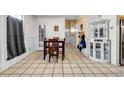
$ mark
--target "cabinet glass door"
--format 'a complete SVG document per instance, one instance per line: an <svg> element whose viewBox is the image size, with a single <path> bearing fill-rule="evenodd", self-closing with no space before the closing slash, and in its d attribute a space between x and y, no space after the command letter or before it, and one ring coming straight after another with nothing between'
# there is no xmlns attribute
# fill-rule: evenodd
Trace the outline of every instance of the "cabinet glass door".
<svg viewBox="0 0 124 93"><path fill-rule="evenodd" d="M95 49L96 53L96 57L97 59L101 59L101 43L96 43Z"/></svg>
<svg viewBox="0 0 124 93"><path fill-rule="evenodd" d="M90 56L93 57L93 42L90 42Z"/></svg>
<svg viewBox="0 0 124 93"><path fill-rule="evenodd" d="M97 38L98 38L98 29L96 28L94 28L94 37Z"/></svg>
<svg viewBox="0 0 124 93"><path fill-rule="evenodd" d="M99 29L99 37L101 38L105 38L106 36L106 26L105 25L101 25L101 27Z"/></svg>
<svg viewBox="0 0 124 93"><path fill-rule="evenodd" d="M109 59L109 44L108 43L104 43L104 59L107 60Z"/></svg>

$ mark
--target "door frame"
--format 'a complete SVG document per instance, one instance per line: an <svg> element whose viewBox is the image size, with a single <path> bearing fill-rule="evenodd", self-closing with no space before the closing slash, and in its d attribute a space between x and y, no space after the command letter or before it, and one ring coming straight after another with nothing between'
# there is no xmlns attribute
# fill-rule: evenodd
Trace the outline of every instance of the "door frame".
<svg viewBox="0 0 124 93"><path fill-rule="evenodd" d="M121 24L121 20L124 20L124 19L121 19L120 17L119 22L119 62L120 66L124 66L124 64L122 64L122 44L121 46L122 42L122 37L121 32L122 34Z"/></svg>
<svg viewBox="0 0 124 93"><path fill-rule="evenodd" d="M121 31L122 33L121 28L121 19L119 19L119 62L120 66L122 66L121 61L121 47L122 49L121 44Z"/></svg>
<svg viewBox="0 0 124 93"><path fill-rule="evenodd" d="M46 32L45 37L47 37L48 33L47 25L48 27L47 23L43 22L37 22L36 24L36 28L37 36L36 34L37 39L36 37L37 45L36 51L37 50L43 50L43 46L41 49L39 46L39 25L45 25L46 27Z"/></svg>

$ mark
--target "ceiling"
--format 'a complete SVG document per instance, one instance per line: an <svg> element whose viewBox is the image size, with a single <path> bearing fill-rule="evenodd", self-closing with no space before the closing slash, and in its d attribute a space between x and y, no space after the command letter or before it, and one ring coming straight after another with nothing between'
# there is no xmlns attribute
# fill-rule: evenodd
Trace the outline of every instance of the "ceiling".
<svg viewBox="0 0 124 93"><path fill-rule="evenodd" d="M36 18L42 17L45 18L65 18L66 20L69 19L77 19L81 16L79 15L32 15Z"/></svg>

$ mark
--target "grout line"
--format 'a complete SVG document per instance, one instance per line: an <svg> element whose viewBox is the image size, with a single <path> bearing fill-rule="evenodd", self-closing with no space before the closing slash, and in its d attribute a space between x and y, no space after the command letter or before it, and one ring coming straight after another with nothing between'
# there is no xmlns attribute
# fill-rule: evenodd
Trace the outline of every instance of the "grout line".
<svg viewBox="0 0 124 93"><path fill-rule="evenodd" d="M121 71L115 67L113 67L110 65L112 67L107 67L103 64L99 64L103 66L104 67L98 67L94 64L97 64L97 61L96 63L89 59L81 53L78 51L76 51L77 49L70 45L68 46L66 46L66 48L65 52L66 56L65 59L67 60L67 64L71 65L70 66L69 69L71 69L72 74L71 72L70 74L68 73L64 73L64 69L68 68L69 67L64 67L64 63L65 65L66 63L65 63L62 61L61 60L62 64L62 73L58 73L60 74L64 75L63 76L68 74L68 75L73 75L74 78L76 76L74 75L79 73L75 73L73 72L73 68L79 68L82 73L79 74L84 74L82 75L86 76L86 74L94 74L92 75L96 76L96 74L104 74L106 76L107 76L106 74L113 74L118 77L118 74L122 74L120 73L114 73L113 71L109 70L109 68L113 68L119 71ZM40 64L44 64L42 63L43 61L43 54L42 52L44 51L35 51L33 52L25 57L23 57L25 58L21 60L15 64L13 65L19 64L23 64L18 67L11 68L13 67L11 67L6 70L5 71L0 73L0 75L10 69L15 69L12 73L8 74L8 76L13 75L18 75L18 77L21 77L23 74L25 75L24 72L28 69L34 64L35 64L39 65L37 67L33 67L31 68L35 70L30 74L28 74L26 75L31 75L29 76L35 75L33 74L36 70L37 69L39 68ZM47 68L47 67L49 63L47 63L49 62L45 63L45 65L43 69L43 73L42 71L41 76L42 76L46 73L44 73ZM92 68L96 68L100 71L102 72L100 73L92 73L94 72L90 69ZM53 65L54 63L54 66L49 68L52 68L53 72L52 70L52 77L54 76L54 72L56 68L55 66L56 64L54 61ZM92 72L90 73L84 73L82 69L83 68L87 68ZM20 68L25 69L23 72L18 74L19 73L15 74L13 73L15 72L19 69L22 69ZM110 71L111 72L113 73L103 73L105 72L99 69L100 68L104 68ZM74 60L75 61L74 65L75 64L79 66L78 67L74 67L70 64L72 64L74 63L71 63L71 60ZM85 64L87 67L82 67L78 64ZM90 64L92 64L96 67L89 67L87 65ZM25 65L27 64L31 64L27 67L21 68ZM38 62L35 62L39 60L41 60L41 62L40 62L36 63ZM80 60L81 62L81 63L77 61ZM60 68L59 66L58 68ZM49 76L49 73L48 74Z"/></svg>
<svg viewBox="0 0 124 93"><path fill-rule="evenodd" d="M31 76L35 74L33 74L39 66L41 64L39 64L32 73Z"/></svg>
<svg viewBox="0 0 124 93"><path fill-rule="evenodd" d="M48 62L44 68L43 73L42 71L41 78L44 74L44 72L47 67L48 64Z"/></svg>
<svg viewBox="0 0 124 93"><path fill-rule="evenodd" d="M53 77L55 68L55 63L54 61L54 65L52 73L52 77Z"/></svg>

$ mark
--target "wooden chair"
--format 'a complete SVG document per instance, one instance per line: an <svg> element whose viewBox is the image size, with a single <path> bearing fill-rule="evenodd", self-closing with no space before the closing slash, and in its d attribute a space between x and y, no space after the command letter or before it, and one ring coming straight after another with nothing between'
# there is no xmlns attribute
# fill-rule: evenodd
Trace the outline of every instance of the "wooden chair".
<svg viewBox="0 0 124 93"><path fill-rule="evenodd" d="M53 39L59 39L59 37L53 37Z"/></svg>
<svg viewBox="0 0 124 93"><path fill-rule="evenodd" d="M59 49L62 49L60 50L59 50L59 54L62 54L62 60L64 60L65 54L65 39L64 37L64 42L61 43L61 46L59 43ZM63 44L62 45L62 43L63 43Z"/></svg>
<svg viewBox="0 0 124 93"><path fill-rule="evenodd" d="M49 39L48 43L48 47L49 59L49 63L51 58L51 57L56 56L57 60L58 63L59 53L59 49L58 45L59 45L58 39Z"/></svg>
<svg viewBox="0 0 124 93"><path fill-rule="evenodd" d="M45 42L46 39L47 41L47 38L44 38L44 58L45 61L46 56L48 53L48 44L49 43Z"/></svg>

